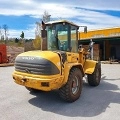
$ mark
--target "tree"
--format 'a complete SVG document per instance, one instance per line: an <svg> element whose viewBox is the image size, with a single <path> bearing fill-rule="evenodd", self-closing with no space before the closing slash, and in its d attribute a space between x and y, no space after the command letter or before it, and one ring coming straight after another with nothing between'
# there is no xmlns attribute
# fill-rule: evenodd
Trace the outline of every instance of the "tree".
<svg viewBox="0 0 120 120"><path fill-rule="evenodd" d="M19 41L19 39L17 38L15 38L15 43L18 43Z"/></svg>
<svg viewBox="0 0 120 120"><path fill-rule="evenodd" d="M50 14L46 11L44 11L43 18L43 20L45 23L50 21L50 16L52 15L48 15Z"/></svg>
<svg viewBox="0 0 120 120"><path fill-rule="evenodd" d="M18 43L23 43L24 46L25 44L24 37L24 33L23 30L20 36L21 40L22 41Z"/></svg>
<svg viewBox="0 0 120 120"><path fill-rule="evenodd" d="M3 26L4 32L5 44L7 44L7 37L8 27L5 23Z"/></svg>
<svg viewBox="0 0 120 120"><path fill-rule="evenodd" d="M23 30L20 36L23 40L24 37L24 33Z"/></svg>
<svg viewBox="0 0 120 120"><path fill-rule="evenodd" d="M41 47L41 37L38 35L37 34L35 40L33 40L33 45L35 49L40 49Z"/></svg>
<svg viewBox="0 0 120 120"><path fill-rule="evenodd" d="M41 20L40 22L36 22L35 36L35 40L33 40L33 45L35 49L41 49L42 47L41 48L42 43L41 32L42 28L40 27L42 27ZM46 22L50 21L50 18L51 14L50 16L46 10L43 15L42 21Z"/></svg>

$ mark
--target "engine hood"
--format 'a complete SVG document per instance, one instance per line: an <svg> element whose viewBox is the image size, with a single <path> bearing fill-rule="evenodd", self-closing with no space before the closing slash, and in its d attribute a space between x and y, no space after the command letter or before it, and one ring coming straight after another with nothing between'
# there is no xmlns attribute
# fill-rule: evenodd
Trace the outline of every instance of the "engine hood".
<svg viewBox="0 0 120 120"><path fill-rule="evenodd" d="M15 60L15 70L17 71L30 73L34 74L45 75L52 75L59 74L60 72L60 58L58 54L54 52L50 51L28 51L30 52L25 52L18 55Z"/></svg>
<svg viewBox="0 0 120 120"><path fill-rule="evenodd" d="M33 57L31 56L35 57L39 57L46 58L47 56L47 59L52 59L50 58L56 57L56 53L51 51L42 51L38 50L36 51L32 51L24 52L18 55L19 56L29 56Z"/></svg>

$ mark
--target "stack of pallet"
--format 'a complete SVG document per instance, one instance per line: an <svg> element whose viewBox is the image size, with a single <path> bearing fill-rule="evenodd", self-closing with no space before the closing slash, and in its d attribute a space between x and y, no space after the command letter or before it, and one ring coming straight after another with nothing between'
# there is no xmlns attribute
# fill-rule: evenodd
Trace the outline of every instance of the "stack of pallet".
<svg viewBox="0 0 120 120"><path fill-rule="evenodd" d="M99 45L98 44L94 44L93 49L93 59L95 60L99 60L100 54ZM86 52L88 50L89 46L88 45L84 45L81 47L85 48Z"/></svg>

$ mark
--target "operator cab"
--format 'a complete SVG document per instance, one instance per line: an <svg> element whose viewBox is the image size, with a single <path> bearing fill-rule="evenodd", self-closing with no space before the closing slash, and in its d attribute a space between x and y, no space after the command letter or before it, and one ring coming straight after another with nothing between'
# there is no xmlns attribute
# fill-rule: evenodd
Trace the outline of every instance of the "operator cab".
<svg viewBox="0 0 120 120"><path fill-rule="evenodd" d="M69 22L65 20L60 20L62 21L56 21L45 23L45 27L47 32L47 50L54 51L60 50L61 51L73 52L77 52L78 50L78 32L79 26L70 22Z"/></svg>

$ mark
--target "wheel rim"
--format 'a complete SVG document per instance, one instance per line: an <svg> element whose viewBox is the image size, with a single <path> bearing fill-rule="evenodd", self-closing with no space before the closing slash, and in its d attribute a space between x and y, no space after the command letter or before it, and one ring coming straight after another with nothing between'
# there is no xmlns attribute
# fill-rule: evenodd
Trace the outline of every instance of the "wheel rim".
<svg viewBox="0 0 120 120"><path fill-rule="evenodd" d="M74 95L78 92L79 88L79 81L77 76L76 75L72 81L72 92Z"/></svg>

